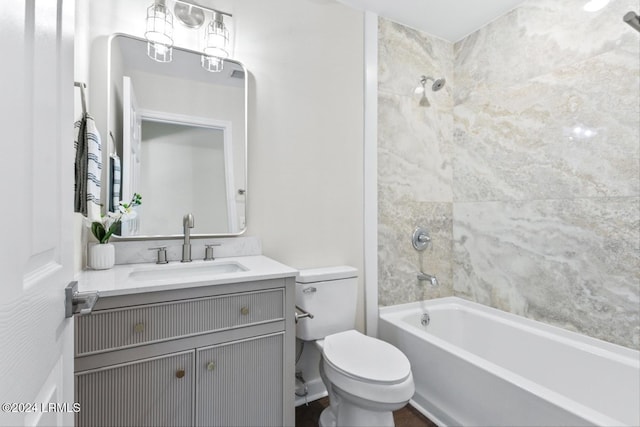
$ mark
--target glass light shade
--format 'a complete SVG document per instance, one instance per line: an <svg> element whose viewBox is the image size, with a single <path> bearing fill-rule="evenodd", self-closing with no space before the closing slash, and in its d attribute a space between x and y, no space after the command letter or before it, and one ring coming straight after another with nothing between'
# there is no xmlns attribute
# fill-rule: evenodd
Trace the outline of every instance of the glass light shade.
<svg viewBox="0 0 640 427"><path fill-rule="evenodd" d="M204 55L201 55L201 64L204 69L210 72L219 72L223 71L224 64L224 60L221 58Z"/></svg>
<svg viewBox="0 0 640 427"><path fill-rule="evenodd" d="M229 37L229 33L224 23L221 15L216 15L206 28L205 32L203 54L201 58L201 64L206 71L217 72L222 71L223 67L223 59L229 57L228 49Z"/></svg>
<svg viewBox="0 0 640 427"><path fill-rule="evenodd" d="M147 44L147 55L152 59L158 62L172 62L172 46L168 46L160 43L155 43L148 41Z"/></svg>
<svg viewBox="0 0 640 427"><path fill-rule="evenodd" d="M157 4L155 3L147 9L146 28L145 37L150 43L159 44L169 47L173 46L173 16L164 4Z"/></svg>

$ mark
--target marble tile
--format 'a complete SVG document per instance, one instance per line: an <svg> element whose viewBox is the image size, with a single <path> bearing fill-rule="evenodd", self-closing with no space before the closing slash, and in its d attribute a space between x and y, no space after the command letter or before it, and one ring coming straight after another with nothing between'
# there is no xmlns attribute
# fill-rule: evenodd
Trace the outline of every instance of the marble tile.
<svg viewBox="0 0 640 427"><path fill-rule="evenodd" d="M378 173L379 185L386 192L393 192L396 197L403 196L410 197L418 201L452 201L452 140L453 118L450 109L443 109L433 106L429 108L419 107L416 101L410 97L380 93L378 99L379 128L378 133Z"/></svg>
<svg viewBox="0 0 640 427"><path fill-rule="evenodd" d="M451 203L418 202L409 198L394 198L392 194L379 194L378 256L379 304L386 306L452 295L452 261L451 244L452 222ZM433 244L420 253L413 248L411 241L412 234L416 226L427 227L431 236ZM433 287L426 282L417 281L417 274L421 271L438 277L439 286Z"/></svg>
<svg viewBox="0 0 640 427"><path fill-rule="evenodd" d="M506 15L501 17L454 45L456 87L455 94L456 104L462 102L481 84L489 86L500 86L522 81L612 50L622 50L638 54L638 34L621 20L626 12L639 9L638 0L616 0L600 11L594 13L583 11L585 0L529 0Z"/></svg>
<svg viewBox="0 0 640 427"><path fill-rule="evenodd" d="M480 200L519 200L547 198L634 196L640 194L640 128L637 121L640 116L640 58L621 50L605 53L520 83L489 91L479 90L464 102L454 108L455 134L453 189L455 200L463 201Z"/></svg>
<svg viewBox="0 0 640 427"><path fill-rule="evenodd" d="M453 281L455 294L504 310L626 346L640 349L640 198L614 198L608 199L551 200L507 202L489 202L455 203L453 209L453 234L454 248Z"/></svg>
<svg viewBox="0 0 640 427"><path fill-rule="evenodd" d="M450 107L453 101L452 94L453 64L453 45L448 42L383 18L379 18L378 54L378 84L380 92L391 93L398 95L415 97L414 90L419 84L420 76L424 75L428 77L448 79L444 88L437 92L428 91L427 96L432 105L438 105L442 107Z"/></svg>
<svg viewBox="0 0 640 427"><path fill-rule="evenodd" d="M379 223L379 301L383 306L452 295L451 258L452 147L453 124L451 87L452 45L423 33L380 18L379 25L378 165ZM419 107L419 97L413 93L421 75L430 75L438 78L443 76L449 80L444 89L435 93L428 89L427 94L431 107ZM411 244L411 234L417 225L430 228L434 244L423 252L416 251ZM433 287L416 279L420 270L438 276L439 286Z"/></svg>
<svg viewBox="0 0 640 427"><path fill-rule="evenodd" d="M621 21L625 12L640 9L639 1L615 0L605 9L592 15L582 11L583 1L531 0L454 45L384 19L379 20L379 115L378 122L379 272L379 301L384 306L454 294L518 314L629 347L640 348L640 80L640 46L637 33ZM410 93L415 77L431 69L447 78L446 92L431 93L432 107L426 110L415 109L416 98ZM411 247L410 236L416 224L431 228L435 246L420 255ZM419 268L438 276L442 285L436 289L416 283Z"/></svg>

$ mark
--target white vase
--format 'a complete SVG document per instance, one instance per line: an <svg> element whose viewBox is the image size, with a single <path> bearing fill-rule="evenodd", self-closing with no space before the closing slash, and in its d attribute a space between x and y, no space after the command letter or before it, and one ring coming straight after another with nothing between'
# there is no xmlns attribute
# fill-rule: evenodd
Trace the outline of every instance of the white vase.
<svg viewBox="0 0 640 427"><path fill-rule="evenodd" d="M115 248L113 244L109 243L103 244L95 244L88 247L88 264L90 268L97 270L109 269L113 267L115 262Z"/></svg>

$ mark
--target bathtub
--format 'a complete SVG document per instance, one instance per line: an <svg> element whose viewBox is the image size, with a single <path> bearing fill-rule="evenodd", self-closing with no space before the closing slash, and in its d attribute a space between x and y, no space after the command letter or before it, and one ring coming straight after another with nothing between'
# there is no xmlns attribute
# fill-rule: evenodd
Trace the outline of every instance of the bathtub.
<svg viewBox="0 0 640 427"><path fill-rule="evenodd" d="M379 337L401 349L410 360L416 388L412 404L438 425L443 426L640 426L640 353L636 351L454 297L380 308ZM430 317L429 325L423 326L421 320L425 311Z"/></svg>

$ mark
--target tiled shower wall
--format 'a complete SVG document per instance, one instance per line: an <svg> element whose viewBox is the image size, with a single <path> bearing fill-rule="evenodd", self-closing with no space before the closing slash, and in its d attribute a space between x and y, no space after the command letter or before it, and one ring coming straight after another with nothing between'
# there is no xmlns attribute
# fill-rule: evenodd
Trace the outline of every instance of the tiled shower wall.
<svg viewBox="0 0 640 427"><path fill-rule="evenodd" d="M380 18L379 23L378 153L379 247L379 302L383 305L390 305L452 294L452 200L453 196L452 181L453 134L454 128L453 113L452 80L454 59L452 44ZM448 81L444 88L434 93L429 88L427 95L432 107L426 108L418 106L419 97L414 92L422 74L436 78L446 77ZM424 252L418 253L413 249L410 239L413 228L418 225L428 227L434 244ZM419 284L415 277L421 268L424 272L437 275L441 286L434 288Z"/></svg>
<svg viewBox="0 0 640 427"><path fill-rule="evenodd" d="M598 13L583 12L584 1L530 1L454 45L383 19L379 23L379 301L383 306L447 295L455 295L632 348L640 348L640 35L621 21L626 11L639 9L638 1L617 0ZM435 93L428 91L431 107L421 108L412 92L421 74L447 77L445 89ZM414 251L409 238L416 224L430 228L434 245L422 254ZM441 286L434 288L415 279L420 268L439 277Z"/></svg>

